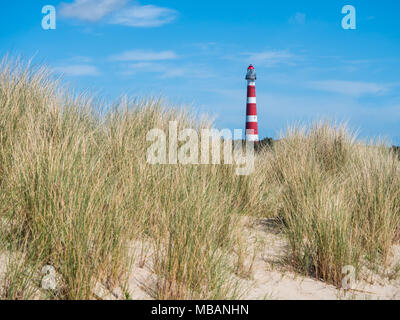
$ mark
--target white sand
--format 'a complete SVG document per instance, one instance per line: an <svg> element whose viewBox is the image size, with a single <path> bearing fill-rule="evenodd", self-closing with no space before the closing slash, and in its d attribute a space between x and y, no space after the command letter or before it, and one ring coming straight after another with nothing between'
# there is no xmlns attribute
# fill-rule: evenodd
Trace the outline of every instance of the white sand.
<svg viewBox="0 0 400 320"><path fill-rule="evenodd" d="M247 293L243 299L267 299L304 300L360 299L400 299L400 279L391 281L373 274L373 283L368 283L365 281L359 281L355 283L352 289L346 292L324 282L297 274L289 269L283 262L287 251L287 243L283 235L273 227L273 222L264 220L255 222L248 219L244 224L244 230L245 236L248 240L248 247L252 248L258 243L262 243L263 249L259 251L255 258L253 266L252 279L245 281ZM392 268L400 259L400 248L395 246L392 261Z"/></svg>
<svg viewBox="0 0 400 320"><path fill-rule="evenodd" d="M245 217L242 222L241 235L244 245L246 258L244 262L244 267L247 276L240 278L232 273L232 277L240 281L245 293L241 298L247 300L272 299L297 300L367 299L400 299L400 279L391 280L387 277L379 276L373 273L363 277L365 280L356 282L353 289L346 292L321 281L300 275L289 268L284 262L287 250L287 242L271 220L257 221ZM124 299L126 292L132 300L149 300L154 299L157 281L157 277L152 270L153 251L149 243L145 241L130 242L130 253L133 261L125 290L116 287L111 293L107 291L100 285L100 291L103 299ZM9 261L9 254L0 253L0 286L2 286ZM390 263L389 272L396 267L400 261L400 246L394 246ZM232 262L236 259L232 255Z"/></svg>
<svg viewBox="0 0 400 320"><path fill-rule="evenodd" d="M287 250L287 241L271 221L255 221L249 218L244 218L242 222L243 226L241 235L244 240L248 257L244 264L251 271L248 278L244 279L232 274L235 279L239 279L245 292L242 299L249 300L271 299L288 300L325 300L348 299L400 299L400 279L390 281L375 274L371 278L372 284L365 281L358 281L353 288L357 290L344 291L318 280L303 276L291 270L284 262ZM153 298L157 277L152 271L152 259L153 251L147 242L131 242L131 253L134 258L134 263L129 278L128 292L131 298L137 300L147 300ZM400 261L400 247L395 247L392 264L394 268L396 261Z"/></svg>

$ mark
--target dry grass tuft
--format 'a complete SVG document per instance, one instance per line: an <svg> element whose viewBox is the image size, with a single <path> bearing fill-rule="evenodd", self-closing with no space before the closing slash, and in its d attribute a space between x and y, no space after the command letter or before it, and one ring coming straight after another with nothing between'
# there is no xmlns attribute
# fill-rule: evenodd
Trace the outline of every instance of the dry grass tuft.
<svg viewBox="0 0 400 320"><path fill-rule="evenodd" d="M354 135L347 131L345 126L332 125L326 122L321 122L309 128L296 127L289 129L283 138L260 161L264 163L258 168L264 172L265 188L277 196L269 205L273 208L267 210L281 219L291 247L290 258L294 266L306 273L341 286L342 268L347 265L352 265L358 269L361 263L368 263L372 267L384 263L394 243L398 240L400 221L400 163L391 151L382 144L368 145L356 141Z"/></svg>

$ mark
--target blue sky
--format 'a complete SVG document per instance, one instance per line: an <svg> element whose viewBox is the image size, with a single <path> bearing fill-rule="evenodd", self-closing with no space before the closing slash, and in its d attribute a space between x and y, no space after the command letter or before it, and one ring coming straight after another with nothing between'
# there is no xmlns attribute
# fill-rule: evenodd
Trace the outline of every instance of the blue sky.
<svg viewBox="0 0 400 320"><path fill-rule="evenodd" d="M35 62L44 62L63 75L65 81L78 90L90 91L111 100L122 95L145 97L162 95L175 105L191 105L195 111L213 114L217 128L243 128L245 120L246 94L246 82L244 78L248 64L254 64L258 75L257 95L260 137L275 137L289 124L325 118L348 122L351 128L359 130L360 138L381 136L400 146L400 2L396 0L369 1L361 0L330 0L230 1L100 0L14 0L2 1L0 13L0 55L10 53L28 58L35 56ZM44 5L53 5L57 11L57 30L43 30L41 24L44 16L41 12ZM340 24L344 16L341 12L343 5L352 5L356 8L357 30L344 30Z"/></svg>

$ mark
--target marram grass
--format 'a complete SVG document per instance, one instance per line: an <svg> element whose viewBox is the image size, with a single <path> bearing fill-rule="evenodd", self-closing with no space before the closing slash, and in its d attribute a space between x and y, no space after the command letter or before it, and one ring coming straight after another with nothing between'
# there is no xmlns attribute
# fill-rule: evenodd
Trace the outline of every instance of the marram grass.
<svg viewBox="0 0 400 320"><path fill-rule="evenodd" d="M231 232L247 194L241 182L244 178L236 176L233 166L156 166L146 163L146 151L150 144L146 140L146 133L153 128L168 129L168 122L175 119L182 126L209 126L205 123L197 122L188 115L162 105L160 100L132 101L120 100L107 112L99 113L103 108L92 99L74 95L57 86L46 69L36 69L14 61L3 61L0 74L0 217L2 222L1 243L6 250L21 253L19 272L7 278L7 286L0 288L1 298L31 298L26 287L29 279L37 283L41 268L46 265L54 266L59 277L58 287L52 298L67 299L90 299L96 282L101 282L111 289L116 286L124 286L129 264L128 248L130 242L146 237L151 239L155 248L154 271L160 276L154 297L162 299L204 298L219 299L234 297L236 285L229 280L226 263L232 242Z"/></svg>
<svg viewBox="0 0 400 320"><path fill-rule="evenodd" d="M274 191L276 196L272 203L272 214L281 220L290 245L289 260L291 264L305 273L335 284L340 287L343 278L342 271L344 266L350 265L358 270L363 266L370 268L385 264L393 244L399 240L400 222L400 163L392 151L382 144L367 144L356 141L354 135L343 126L321 122L307 128L296 127L289 129L284 136L264 158L260 160L264 174L265 188Z"/></svg>
<svg viewBox="0 0 400 320"><path fill-rule="evenodd" d="M360 144L344 127L321 123L308 128L291 128L273 148L257 154L256 171L251 176L241 177L236 175L234 165L151 165L146 162L147 143L145 134L154 127L168 132L168 121L177 120L180 127L209 127L210 123L198 121L189 114L168 107L160 100L131 101L122 99L107 109L94 99L74 94L61 88L45 68L31 66L6 57L0 65L0 241L2 253L8 253L11 261L0 288L0 299L36 299L41 277L40 270L47 265L53 266L57 273L57 289L53 292L39 292L39 298L64 299L92 299L94 285L99 281L109 288L124 287L130 264L129 243L146 239L154 250L153 267L158 279L154 291L154 299L223 299L240 297L240 288L232 276L235 268L231 263L237 240L239 215L251 215L263 218L278 218L289 242L288 262L300 271L340 286L342 267L346 265L384 264L394 243L399 240L400 210L400 165L398 160L385 146Z"/></svg>

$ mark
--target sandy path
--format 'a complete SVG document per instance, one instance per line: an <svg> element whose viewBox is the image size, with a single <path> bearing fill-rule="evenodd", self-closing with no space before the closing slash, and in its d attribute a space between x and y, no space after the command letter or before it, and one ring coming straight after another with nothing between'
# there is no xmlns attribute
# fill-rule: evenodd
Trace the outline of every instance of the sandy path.
<svg viewBox="0 0 400 320"><path fill-rule="evenodd" d="M245 252L246 258L244 262L244 267L248 272L245 277L240 278L232 274L235 279L239 280L245 293L241 299L248 300L277 299L282 300L325 300L348 299L400 299L400 279L390 281L375 274L371 276L370 282L360 281L354 284L354 289L346 292L321 281L300 275L289 268L284 262L287 250L287 242L283 234L279 232L276 223L270 220L256 220L249 218L243 218L241 225L241 237L244 241ZM146 242L133 242L130 247L135 262L132 266L127 289L131 298L137 300L145 300L152 299L157 279L156 275L151 272L152 251ZM394 248L394 252L392 266L394 267L396 261L400 262L400 246Z"/></svg>
<svg viewBox="0 0 400 320"><path fill-rule="evenodd" d="M284 262L287 250L287 241L273 221L244 218L241 224L241 237L245 252L243 266L246 271L245 276L239 277L232 273L232 277L239 280L245 292L241 299L250 300L270 299L289 300L320 300L353 299L400 299L400 279L389 280L389 278L371 274L363 281L359 281L355 284L354 289L347 292L347 293L321 281L300 275L292 270ZM121 299L128 297L134 300L152 300L155 296L154 291L156 287L157 277L152 271L152 251L150 245L144 241L138 241L130 243L130 250L133 262L130 271L127 286L124 290L117 288L118 293L107 293L107 297ZM9 255L4 253L0 255L0 285L2 285L9 260ZM390 264L392 269L400 265L400 246L395 246ZM232 257L232 262L237 258Z"/></svg>
<svg viewBox="0 0 400 320"><path fill-rule="evenodd" d="M245 281L246 289L247 293L243 299L266 299L305 300L359 299L400 299L400 279L390 281L376 275L372 275L373 284L363 281L359 281L354 284L354 289L346 292L321 281L300 275L290 270L283 262L285 258L287 250L287 243L284 237L277 229L273 221L264 220L252 221L248 219L244 224L244 235L248 240L248 246L250 252L255 245L262 245L262 249L259 250L254 260L251 279ZM400 260L400 247L395 247L394 252L392 266L394 267Z"/></svg>

